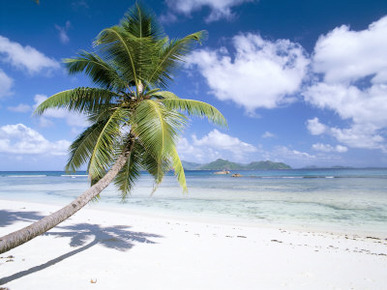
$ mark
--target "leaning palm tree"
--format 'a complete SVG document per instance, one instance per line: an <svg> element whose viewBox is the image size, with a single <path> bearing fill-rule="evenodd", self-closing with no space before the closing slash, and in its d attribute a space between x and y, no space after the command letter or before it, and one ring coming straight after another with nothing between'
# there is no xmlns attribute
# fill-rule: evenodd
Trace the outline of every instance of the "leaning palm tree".
<svg viewBox="0 0 387 290"><path fill-rule="evenodd" d="M162 180L166 172L173 169L184 192L187 190L184 170L176 149L179 134L186 123L188 114L207 118L217 124L226 125L225 119L217 109L206 103L200 101L180 98L165 89L177 66L192 49L194 44L203 38L205 32L198 32L177 40L168 40L152 14L137 4L125 15L120 25L104 29L97 37L94 43L95 52L82 51L76 58L64 60L70 74L84 72L98 87L82 87L60 92L52 96L38 106L35 114L43 114L47 109L60 108L86 115L90 126L80 134L70 147L70 155L65 171L74 171L86 165L89 177L92 186L67 206L25 228L0 238L0 254L30 240L54 227L74 214L92 200L98 198L101 192L112 182L117 186L123 199L127 197L143 169L147 171L154 177L156 187Z"/></svg>

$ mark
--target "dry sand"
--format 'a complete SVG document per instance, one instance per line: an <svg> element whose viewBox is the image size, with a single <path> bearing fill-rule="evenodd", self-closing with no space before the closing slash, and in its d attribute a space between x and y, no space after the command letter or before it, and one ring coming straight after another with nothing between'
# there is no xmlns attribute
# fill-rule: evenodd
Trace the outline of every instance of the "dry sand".
<svg viewBox="0 0 387 290"><path fill-rule="evenodd" d="M182 220L175 218L142 215L103 209L95 205L82 210L73 217L47 233L15 249L0 255L0 288L19 289L374 289L387 289L387 237L372 237L332 233L312 232L254 226L242 226ZM57 206L7 201L0 201L0 236L25 226L38 217L57 210Z"/></svg>

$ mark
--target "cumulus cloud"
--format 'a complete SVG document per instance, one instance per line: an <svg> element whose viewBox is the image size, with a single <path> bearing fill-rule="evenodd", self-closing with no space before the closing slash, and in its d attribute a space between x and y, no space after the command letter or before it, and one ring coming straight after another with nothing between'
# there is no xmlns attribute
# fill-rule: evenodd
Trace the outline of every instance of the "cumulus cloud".
<svg viewBox="0 0 387 290"><path fill-rule="evenodd" d="M204 7L210 8L210 15L206 19L207 23L208 22L216 21L223 18L230 19L234 17L234 13L232 12L232 8L241 4L249 2L253 2L253 0L187 0L166 0L167 5L171 10L182 14L189 15L193 12L200 10Z"/></svg>
<svg viewBox="0 0 387 290"><path fill-rule="evenodd" d="M285 146L277 146L273 152L273 154L277 156L277 158L279 158L287 160L295 160L299 161L312 160L316 158L317 157L306 152L299 151L294 149L291 149Z"/></svg>
<svg viewBox="0 0 387 290"><path fill-rule="evenodd" d="M13 79L8 76L4 72L4 71L0 69L0 98L11 95L12 94L11 90L13 83Z"/></svg>
<svg viewBox="0 0 387 290"><path fill-rule="evenodd" d="M193 135L194 145L199 146L213 147L218 148L223 150L234 151L250 152L254 152L257 150L254 146L244 142L235 137L230 136L226 134L222 133L216 129L214 129L207 135L200 139Z"/></svg>
<svg viewBox="0 0 387 290"><path fill-rule="evenodd" d="M334 152L343 153L348 151L348 148L344 146L340 145L333 146L329 144L316 143L318 144L312 144L312 148L317 151L328 152Z"/></svg>
<svg viewBox="0 0 387 290"><path fill-rule="evenodd" d="M30 46L22 46L21 44L12 41L7 38L0 35L0 60L4 62L8 63L15 67L19 69L26 69L30 74L38 73L45 69L57 69L60 67L59 63L55 60L46 56L34 48Z"/></svg>
<svg viewBox="0 0 387 290"><path fill-rule="evenodd" d="M67 150L71 143L66 140L60 140L55 142L51 142L44 138L41 134L34 130L28 127L23 124L17 124L13 125L7 125L0 127L0 153L17 154L38 154L61 155L67 155Z"/></svg>
<svg viewBox="0 0 387 290"><path fill-rule="evenodd" d="M283 162L293 167L302 167L310 164L316 162L320 163L321 159L315 155L305 152L284 146L276 146L271 150L262 150L261 154L265 160L270 160L276 162Z"/></svg>
<svg viewBox="0 0 387 290"><path fill-rule="evenodd" d="M214 129L206 135L199 139L195 134L191 136L191 141L183 137L179 142L178 147L179 154L181 154L182 159L191 161L204 162L208 162L220 158L226 158L235 161L244 162L249 154L257 152L259 150L254 146L242 141L238 138L222 133L216 129Z"/></svg>
<svg viewBox="0 0 387 290"><path fill-rule="evenodd" d="M346 119L351 119L356 124L373 124L377 127L382 127L387 126L387 83L384 85L378 84L366 89L362 89L355 86L347 86L339 83L335 84L319 83L307 89L304 94L305 100L317 107L324 109L329 109L338 113L341 118Z"/></svg>
<svg viewBox="0 0 387 290"><path fill-rule="evenodd" d="M337 141L346 145L352 148L361 148L376 149L380 149L387 152L387 147L385 144L385 139L379 133L378 127L371 124L367 124L363 123L359 124L354 124L349 128L344 128L330 127L320 122L318 118L315 118L307 121L307 127L309 131L312 135L320 135L325 134L334 137ZM318 148L313 145L314 149Z"/></svg>
<svg viewBox="0 0 387 290"><path fill-rule="evenodd" d="M351 31L349 26L344 25L335 29L327 34L320 37L315 46L315 53L313 59L313 68L315 72L324 74L324 81L329 82L340 82L347 83L356 81L367 76L372 76L373 83L387 82L387 60L386 56L387 42L387 16L369 25L368 29L361 31Z"/></svg>
<svg viewBox="0 0 387 290"><path fill-rule="evenodd" d="M312 135L320 135L326 132L327 128L324 124L320 123L319 119L316 116L316 118L308 120L307 123L307 128Z"/></svg>
<svg viewBox="0 0 387 290"><path fill-rule="evenodd" d="M228 52L226 48L222 48L217 50L198 50L192 53L188 62L190 66L197 66L200 72L205 78L213 94L220 100L231 100L245 108L248 113L253 113L255 109L260 108L272 109L295 100L292 95L298 91L305 76L309 62L304 50L301 46L288 40L278 40L274 42L265 40L259 35L249 33L235 36L232 42L235 49L235 56Z"/></svg>
<svg viewBox="0 0 387 290"><path fill-rule="evenodd" d="M354 125L349 128L330 128L330 134L335 137L338 141L347 145L353 148L361 148L376 149L380 149L387 152L387 148L384 137L380 135L375 127L371 125L367 126L365 123L360 125Z"/></svg>
<svg viewBox="0 0 387 290"><path fill-rule="evenodd" d="M65 26L54 25L57 30L59 34L59 38L62 43L65 44L69 42L70 40L70 39L67 33L68 33L68 31L71 26L71 25L70 21L66 21Z"/></svg>
<svg viewBox="0 0 387 290"><path fill-rule="evenodd" d="M327 34L320 37L316 44L313 59L313 71L321 76L321 81L314 83L303 92L305 100L317 108L330 110L336 113L343 119L349 121L350 125L346 128L331 127L324 125L316 118L307 122L308 131L314 135L327 134L334 137L341 143L354 148L380 149L387 152L384 132L387 127L387 60L386 56L387 46L387 16L369 25L368 29L360 31L353 31L347 26L340 26Z"/></svg>

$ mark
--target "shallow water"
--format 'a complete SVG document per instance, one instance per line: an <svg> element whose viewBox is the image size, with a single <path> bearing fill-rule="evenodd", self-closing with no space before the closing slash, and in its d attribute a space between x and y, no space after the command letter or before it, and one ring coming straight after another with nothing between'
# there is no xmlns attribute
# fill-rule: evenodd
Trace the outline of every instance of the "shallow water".
<svg viewBox="0 0 387 290"><path fill-rule="evenodd" d="M244 177L233 178L229 175L215 175L210 171L186 171L189 194L183 194L173 175L168 175L153 196L150 196L153 188L153 179L144 173L131 195L123 204L118 192L114 186L109 186L103 193L100 201L101 205L144 212L150 214L176 215L190 218L213 219L220 221L238 223L249 223L280 226L292 226L298 228L318 228L351 232L373 232L387 235L387 169L328 169L324 170L291 170L269 171L239 171ZM0 199L22 200L45 203L66 204L88 188L88 180L86 174L68 176L61 172L0 172Z"/></svg>

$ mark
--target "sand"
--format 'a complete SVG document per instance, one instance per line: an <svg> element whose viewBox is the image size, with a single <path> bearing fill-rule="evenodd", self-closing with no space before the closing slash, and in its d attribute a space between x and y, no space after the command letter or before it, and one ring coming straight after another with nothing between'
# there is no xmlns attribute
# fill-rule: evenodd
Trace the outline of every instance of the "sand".
<svg viewBox="0 0 387 290"><path fill-rule="evenodd" d="M246 226L197 221L155 215L151 216L106 209L97 205L87 207L65 222L41 236L21 246L0 255L0 288L19 289L387 289L387 237L373 237L314 231L304 231L254 226ZM33 220L56 210L58 206L0 200L0 236L29 224Z"/></svg>

